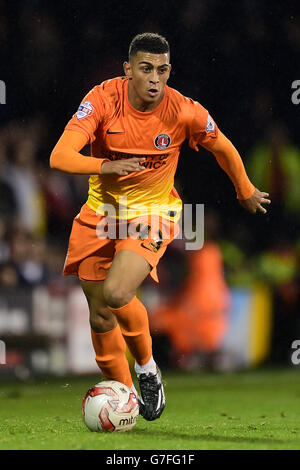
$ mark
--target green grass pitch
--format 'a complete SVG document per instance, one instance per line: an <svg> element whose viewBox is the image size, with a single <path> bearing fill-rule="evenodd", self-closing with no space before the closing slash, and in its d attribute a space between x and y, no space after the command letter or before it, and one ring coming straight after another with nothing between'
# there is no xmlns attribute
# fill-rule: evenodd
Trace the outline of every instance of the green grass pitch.
<svg viewBox="0 0 300 470"><path fill-rule="evenodd" d="M125 433L93 433L86 428L81 418L81 400L88 388L99 381L99 377L67 378L26 383L0 383L0 449L39 450L74 450L79 449L114 450L251 450L300 449L300 370L295 368L282 370L257 370L231 374L209 373L163 373L167 400L167 406L161 418L153 422L147 422L140 416L134 429Z"/></svg>

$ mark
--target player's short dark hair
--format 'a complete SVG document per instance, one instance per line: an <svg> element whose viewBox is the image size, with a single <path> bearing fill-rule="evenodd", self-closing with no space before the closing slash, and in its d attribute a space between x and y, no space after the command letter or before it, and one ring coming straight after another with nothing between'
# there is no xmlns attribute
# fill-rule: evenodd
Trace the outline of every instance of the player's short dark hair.
<svg viewBox="0 0 300 470"><path fill-rule="evenodd" d="M130 44L129 51L129 58L137 54L138 51L147 52L155 54L160 54L169 53L170 49L169 44L166 38L156 33L144 32L146 33L139 34L134 37Z"/></svg>

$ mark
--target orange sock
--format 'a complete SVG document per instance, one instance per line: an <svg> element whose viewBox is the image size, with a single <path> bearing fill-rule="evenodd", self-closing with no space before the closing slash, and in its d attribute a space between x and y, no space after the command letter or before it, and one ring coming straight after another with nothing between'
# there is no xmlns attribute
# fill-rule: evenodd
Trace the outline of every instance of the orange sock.
<svg viewBox="0 0 300 470"><path fill-rule="evenodd" d="M140 300L135 295L129 303L119 308L113 308L109 306L107 307L115 314L126 342L131 353L138 364L143 365L149 361L152 355L152 340L150 334L147 310Z"/></svg>
<svg viewBox="0 0 300 470"><path fill-rule="evenodd" d="M115 380L125 384L130 388L133 383L127 359L125 354L126 350L126 345L118 324L113 329L103 333L96 333L91 329L92 340L96 356L96 361L106 380Z"/></svg>

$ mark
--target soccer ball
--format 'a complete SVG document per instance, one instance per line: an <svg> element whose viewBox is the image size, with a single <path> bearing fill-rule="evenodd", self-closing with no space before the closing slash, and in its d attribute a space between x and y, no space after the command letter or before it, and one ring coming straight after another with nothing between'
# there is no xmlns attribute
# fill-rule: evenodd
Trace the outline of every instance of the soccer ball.
<svg viewBox="0 0 300 470"><path fill-rule="evenodd" d="M134 393L125 385L116 381L102 381L89 389L82 401L82 412L84 421L87 427L92 431L100 432L103 431L129 431L135 426L139 413L139 408L138 401Z"/></svg>

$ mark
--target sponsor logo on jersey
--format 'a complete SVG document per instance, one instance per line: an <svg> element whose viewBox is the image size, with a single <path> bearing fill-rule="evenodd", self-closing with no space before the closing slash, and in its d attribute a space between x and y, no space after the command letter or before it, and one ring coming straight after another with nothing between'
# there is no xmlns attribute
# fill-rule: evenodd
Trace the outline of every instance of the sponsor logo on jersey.
<svg viewBox="0 0 300 470"><path fill-rule="evenodd" d="M78 109L76 116L78 120L88 117L92 115L94 111L94 108L90 101L86 101L82 103L81 103Z"/></svg>
<svg viewBox="0 0 300 470"><path fill-rule="evenodd" d="M171 142L171 139L169 135L165 134L160 134L155 138L154 143L155 147L161 150L168 148Z"/></svg>
<svg viewBox="0 0 300 470"><path fill-rule="evenodd" d="M113 161L116 160L133 158L134 157L146 157L144 158L148 159L140 164L145 167L147 169L153 169L155 170L166 164L166 161L170 154L168 153L159 154L155 155L137 154L131 154L120 152L107 150L103 156L105 158L107 158Z"/></svg>
<svg viewBox="0 0 300 470"><path fill-rule="evenodd" d="M208 115L208 116L206 128L206 132L213 132L215 129L215 124L213 120L209 114Z"/></svg>

